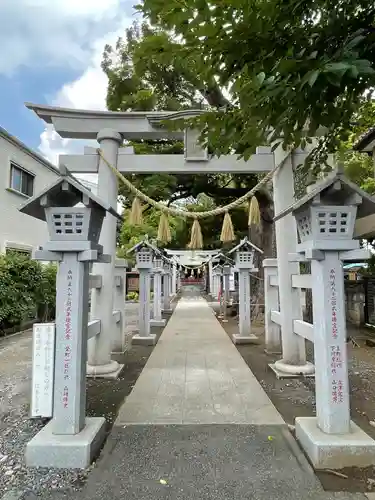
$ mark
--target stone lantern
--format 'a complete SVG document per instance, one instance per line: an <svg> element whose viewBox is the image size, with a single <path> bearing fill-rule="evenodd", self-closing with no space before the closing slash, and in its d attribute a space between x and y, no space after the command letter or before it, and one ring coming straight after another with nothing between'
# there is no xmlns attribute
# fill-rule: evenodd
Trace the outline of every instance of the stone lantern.
<svg viewBox="0 0 375 500"><path fill-rule="evenodd" d="M172 268L171 285L171 296L173 297L176 295L179 288L177 283L178 279L177 275L178 273L178 262L175 256L174 255L171 259Z"/></svg>
<svg viewBox="0 0 375 500"><path fill-rule="evenodd" d="M350 419L349 390L346 339L345 293L344 288L343 261L370 258L369 250L360 249L360 242L355 238L357 224L361 224L361 236L373 234L374 226L369 226L366 232L362 221L375 212L375 199L346 179L342 172L333 172L330 176L314 185L306 195L291 206L276 216L275 221L291 213L296 217L300 242L297 246L297 255L291 255L290 260L311 260L311 272L313 303L313 335L315 358L316 396L316 417L296 418L296 435L315 466L320 468L370 465L375 458L375 443L357 426Z"/></svg>
<svg viewBox="0 0 375 500"><path fill-rule="evenodd" d="M54 381L53 418L28 444L26 450L26 461L29 466L37 466L67 468L83 468L89 465L94 454L98 451L104 438L105 426L105 418L86 418L86 372L88 328L89 278L89 264L96 261L109 262L111 257L103 255L102 246L98 243L103 221L107 213L122 219L113 208L89 191L66 171L63 175L38 195L30 199L21 207L20 211L41 220L46 220L50 239L42 248L35 252L35 259L58 262L58 268L56 290L56 341Z"/></svg>
<svg viewBox="0 0 375 500"><path fill-rule="evenodd" d="M151 283L151 274L154 264L154 256L160 253L159 250L150 243L147 238L146 238L127 251L130 253L136 252L136 266L139 272L139 333L133 336L132 343L136 345L138 344L145 345L154 345L156 342L156 334L151 334L150 325L150 305Z"/></svg>
<svg viewBox="0 0 375 500"><path fill-rule="evenodd" d="M218 264L216 266L212 268L213 283L212 288L213 286L213 291L212 293L214 298L218 300L220 293L221 282L222 270L221 266Z"/></svg>
<svg viewBox="0 0 375 500"><path fill-rule="evenodd" d="M168 259L164 259L163 270L163 312L166 313L170 313L172 312L171 305L171 265L169 260Z"/></svg>
<svg viewBox="0 0 375 500"><path fill-rule="evenodd" d="M153 256L154 254L152 249L148 247L144 246L137 249L136 256L136 266L138 270L143 269L152 269L153 265Z"/></svg>
<svg viewBox="0 0 375 500"><path fill-rule="evenodd" d="M240 343L250 343L259 339L256 336L251 334L251 299L250 276L250 272L259 271L254 266L254 256L256 251L263 255L263 251L250 242L246 236L238 245L228 252L229 255L234 254L236 266L239 273L239 334L234 334L232 339L235 344Z"/></svg>
<svg viewBox="0 0 375 500"><path fill-rule="evenodd" d="M230 278L232 274L232 270L234 263L230 258L220 252L215 258L220 259L223 279L222 278L221 295L221 304L222 314L224 318L224 322L226 320L227 310L230 300Z"/></svg>
<svg viewBox="0 0 375 500"><path fill-rule="evenodd" d="M161 304L162 296L162 282L163 264L163 260L162 255L159 253L155 255L153 265L154 285L153 290L154 294L153 299L153 318L150 322L151 326L165 326L166 322L162 317L162 308Z"/></svg>

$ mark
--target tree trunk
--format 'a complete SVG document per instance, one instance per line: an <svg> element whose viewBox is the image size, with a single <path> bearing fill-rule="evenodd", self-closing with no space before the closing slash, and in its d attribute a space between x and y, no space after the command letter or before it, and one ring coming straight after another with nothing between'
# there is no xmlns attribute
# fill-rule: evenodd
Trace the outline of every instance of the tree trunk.
<svg viewBox="0 0 375 500"><path fill-rule="evenodd" d="M259 205L261 220L259 226L251 225L249 228L249 240L263 251L263 255L256 252L254 262L258 272L253 276L251 276L251 293L253 305L252 312L252 317L257 317L259 313L264 311L264 272L262 264L264 258L269 258L275 256L273 213L273 203L268 193L260 193L257 197Z"/></svg>

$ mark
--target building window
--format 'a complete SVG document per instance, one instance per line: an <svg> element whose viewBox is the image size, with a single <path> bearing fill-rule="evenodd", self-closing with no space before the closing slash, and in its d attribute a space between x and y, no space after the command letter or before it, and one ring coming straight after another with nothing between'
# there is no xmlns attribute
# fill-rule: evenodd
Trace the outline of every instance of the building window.
<svg viewBox="0 0 375 500"><path fill-rule="evenodd" d="M13 163L11 163L11 168L10 185L11 189L19 192L29 197L33 196L34 176Z"/></svg>

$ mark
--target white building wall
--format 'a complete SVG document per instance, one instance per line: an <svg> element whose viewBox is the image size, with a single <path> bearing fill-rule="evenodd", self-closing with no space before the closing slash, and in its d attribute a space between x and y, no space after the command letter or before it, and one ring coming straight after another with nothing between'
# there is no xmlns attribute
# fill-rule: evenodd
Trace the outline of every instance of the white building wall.
<svg viewBox="0 0 375 500"><path fill-rule="evenodd" d="M29 153L26 147L12 138L8 139L4 130L0 130L0 252L5 252L7 247L17 248L27 250L31 250L36 247L42 245L48 240L48 235L46 223L33 218L19 212L18 209L29 197L14 191L10 187L10 170L12 161L20 167L34 175L34 195L50 184L57 178L58 173L48 166L48 162L43 162L43 158L38 158L38 154Z"/></svg>

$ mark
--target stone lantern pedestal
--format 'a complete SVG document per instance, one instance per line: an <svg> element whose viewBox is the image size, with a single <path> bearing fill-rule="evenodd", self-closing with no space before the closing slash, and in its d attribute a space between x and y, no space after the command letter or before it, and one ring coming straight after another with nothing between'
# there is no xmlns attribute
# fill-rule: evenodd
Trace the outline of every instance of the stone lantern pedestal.
<svg viewBox="0 0 375 500"><path fill-rule="evenodd" d="M213 276L212 283L212 290L211 295L214 300L218 300L219 296L220 288L221 273L220 269L216 266L217 267L213 268L212 275Z"/></svg>
<svg viewBox="0 0 375 500"><path fill-rule="evenodd" d="M25 213L47 222L50 240L42 249L36 252L35 258L46 261L58 261L58 267L56 289L56 324L53 412L52 420L26 445L26 462L29 467L84 468L88 466L100 447L105 435L105 419L101 417L86 418L86 373L88 326L89 266L90 262L109 261L102 253L102 246L98 244L103 221L107 212L118 217L114 210L83 187L79 182L66 174L39 195L28 201L20 210ZM76 206L80 202L83 206Z"/></svg>
<svg viewBox="0 0 375 500"><path fill-rule="evenodd" d="M222 292L223 300L223 321L227 322L227 315L228 311L227 311L230 300L230 277L232 273L232 267L229 263L225 263L223 267L222 273L223 277L223 294Z"/></svg>
<svg viewBox="0 0 375 500"><path fill-rule="evenodd" d="M311 260L311 270L313 305L313 331L316 391L316 417L296 417L296 436L315 467L338 469L351 466L363 467L375 463L375 441L350 420L350 401L346 336L345 295L344 290L343 261L369 258L369 251L360 248L359 242L353 238L356 217L364 217L375 210L375 200L349 181L340 173L335 173L313 186L311 191L288 209L278 214L277 219L291 213L296 219L300 242L297 246L297 256L290 255L291 260Z"/></svg>
<svg viewBox="0 0 375 500"><path fill-rule="evenodd" d="M164 264L163 273L163 304L162 309L164 313L168 314L172 313L171 302L171 271L169 263L165 262Z"/></svg>
<svg viewBox="0 0 375 500"><path fill-rule="evenodd" d="M136 251L136 263L139 274L139 333L132 337L132 343L135 345L155 345L156 341L156 334L151 334L150 325L150 307L151 285L151 276L150 276L153 266L153 259L155 252L152 246L146 241L145 242L141 242L128 252Z"/></svg>
<svg viewBox="0 0 375 500"><path fill-rule="evenodd" d="M162 280L163 266L163 262L161 258L156 257L154 261L154 265L153 269L154 275L154 285L153 308L153 317L150 321L151 326L164 327L166 323L165 319L162 318L162 307L161 303L162 299Z"/></svg>
<svg viewBox="0 0 375 500"><path fill-rule="evenodd" d="M232 339L235 344L244 344L253 343L258 341L258 337L251 333L251 299L250 276L250 272L255 272L259 270L254 267L254 256L255 250L263 255L263 251L254 245L246 238L245 238L234 248L228 253L230 254L235 253L235 261L239 274L239 333L233 335Z"/></svg>

